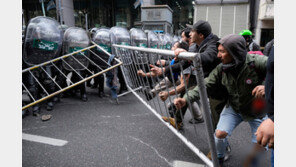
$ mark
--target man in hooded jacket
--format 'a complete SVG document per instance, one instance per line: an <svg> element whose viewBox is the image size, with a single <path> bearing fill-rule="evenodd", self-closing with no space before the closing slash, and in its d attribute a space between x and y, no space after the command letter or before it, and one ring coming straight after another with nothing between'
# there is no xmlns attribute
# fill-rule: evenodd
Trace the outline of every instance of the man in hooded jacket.
<svg viewBox="0 0 296 167"><path fill-rule="evenodd" d="M216 92L224 93L224 97L228 99L228 103L222 111L215 133L215 142L220 165L224 165L223 164L227 143L227 137L231 135L232 131L243 121L248 121L251 127L252 133L252 142L256 144L256 138L255 133L258 127L266 117L266 116L254 111L257 111L255 105L257 100L263 97L264 91L264 86L262 86L263 81L266 74L266 70L267 56L253 55L247 53L246 44L243 36L231 34L226 36L218 41L218 53L217 57L221 59L222 63L217 66L209 75L205 80L207 91L209 97L215 97ZM182 98L178 98L174 100L176 108L180 109L190 102L197 101L200 97L197 86Z"/></svg>

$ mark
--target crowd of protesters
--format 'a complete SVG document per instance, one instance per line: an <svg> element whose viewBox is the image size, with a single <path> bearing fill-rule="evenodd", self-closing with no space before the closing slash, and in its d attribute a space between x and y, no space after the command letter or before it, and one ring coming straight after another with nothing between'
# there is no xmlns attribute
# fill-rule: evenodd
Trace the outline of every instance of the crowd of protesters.
<svg viewBox="0 0 296 167"><path fill-rule="evenodd" d="M165 74L168 88L172 85L171 81L174 76L167 76L171 73L179 75L184 68L184 77L180 76L181 79L176 82L177 86L176 90L159 91L158 86L150 92L149 100L159 93L159 98L164 101L171 95L180 94L169 107L169 109L175 108L169 117L163 117L163 120L168 122L177 129L181 130L183 126L183 118L187 109L188 105L199 101L200 97L199 93L199 89L194 79L190 81L190 76L194 75L192 68L192 62L188 60L178 60L178 55L182 52L189 52L200 53L201 62L205 79L205 84L210 104L213 127L215 128L215 133L214 137L217 150L217 156L221 167L228 158L230 150L228 139L231 135L233 131L240 123L244 121L248 122L251 128L252 135L253 151L247 159L245 163L253 166L258 166L258 157L252 155L267 150L271 148L272 152L271 163L273 167L274 128L273 105L274 94L273 57L274 57L273 40L267 44L263 53L260 50L259 46L252 40L252 32L248 30L244 30L237 34L230 34L220 39L213 33L210 24L206 21L200 20L192 26L190 24L182 33L182 42L189 44L189 49L175 47L174 50L176 57L172 62L163 62L161 66L151 65L149 77L161 76ZM194 123L204 122L201 119L202 115L197 112L193 112L194 118L189 122ZM183 93L184 89L184 82L187 83L189 90L187 94ZM138 71L138 75L143 76L147 76L142 71ZM211 151L208 156L211 160ZM181 113L176 111L181 109Z"/></svg>

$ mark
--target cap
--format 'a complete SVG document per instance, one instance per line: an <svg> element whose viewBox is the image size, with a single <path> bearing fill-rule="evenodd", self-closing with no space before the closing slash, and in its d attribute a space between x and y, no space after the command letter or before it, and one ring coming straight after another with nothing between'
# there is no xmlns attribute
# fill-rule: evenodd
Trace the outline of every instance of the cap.
<svg viewBox="0 0 296 167"><path fill-rule="evenodd" d="M187 24L185 25L193 30L195 30L199 33L202 33L206 38L210 33L211 35L212 30L210 25L207 21L201 20L199 20L199 21L192 25Z"/></svg>

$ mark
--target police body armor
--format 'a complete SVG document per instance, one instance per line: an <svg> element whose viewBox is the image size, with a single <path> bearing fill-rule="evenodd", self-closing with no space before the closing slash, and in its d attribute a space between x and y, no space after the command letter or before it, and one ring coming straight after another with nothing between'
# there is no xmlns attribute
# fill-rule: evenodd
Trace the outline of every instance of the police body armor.
<svg viewBox="0 0 296 167"><path fill-rule="evenodd" d="M66 54L74 52L80 50L89 46L90 40L88 36L86 31L84 29L76 27L71 27L65 30L63 41L64 40L63 48L64 54ZM68 57L64 60L68 63L63 62L63 67L67 70L71 71L76 70L83 70L87 68L89 64L89 60L85 57L89 57L89 53L88 51L84 51L76 54L72 57Z"/></svg>
<svg viewBox="0 0 296 167"><path fill-rule="evenodd" d="M29 66L32 66L40 64L48 61L57 57L58 57L62 47L63 33L57 21L53 19L48 17L39 16L30 20L27 27L26 32L24 43L24 50L23 59L25 63Z"/></svg>

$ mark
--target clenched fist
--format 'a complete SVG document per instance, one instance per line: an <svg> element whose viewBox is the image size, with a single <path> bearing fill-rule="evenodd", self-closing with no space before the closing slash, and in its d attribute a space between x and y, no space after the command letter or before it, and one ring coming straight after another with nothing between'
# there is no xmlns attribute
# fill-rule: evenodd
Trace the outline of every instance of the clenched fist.
<svg viewBox="0 0 296 167"><path fill-rule="evenodd" d="M161 91L159 94L160 99L163 101L164 101L168 98L169 94L167 91Z"/></svg>
<svg viewBox="0 0 296 167"><path fill-rule="evenodd" d="M180 109L186 105L186 100L183 98L177 98L175 99L174 100L174 104L178 110L179 109Z"/></svg>

